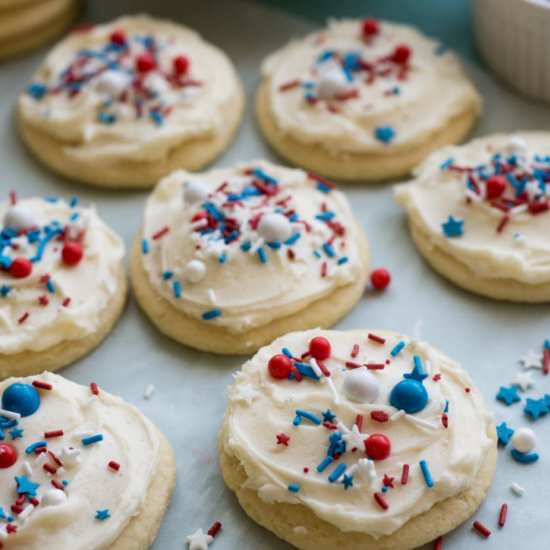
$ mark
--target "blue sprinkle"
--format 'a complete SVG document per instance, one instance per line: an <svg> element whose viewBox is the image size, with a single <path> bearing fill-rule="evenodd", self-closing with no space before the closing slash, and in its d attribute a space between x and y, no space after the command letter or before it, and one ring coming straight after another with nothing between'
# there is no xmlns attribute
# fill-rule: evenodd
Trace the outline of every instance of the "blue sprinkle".
<svg viewBox="0 0 550 550"><path fill-rule="evenodd" d="M321 255L319 251L315 250L314 249L313 254L316 258L321 258Z"/></svg>
<svg viewBox="0 0 550 550"><path fill-rule="evenodd" d="M380 126L375 129L374 135L376 139L382 142L387 144L391 142L395 137L395 131L392 127L388 126Z"/></svg>
<svg viewBox="0 0 550 550"><path fill-rule="evenodd" d="M539 457L538 453L524 453L520 452L515 449L511 449L511 455L514 460L520 463L527 464L533 463L537 461Z"/></svg>
<svg viewBox="0 0 550 550"><path fill-rule="evenodd" d="M307 377L311 378L315 380L319 380L320 379L313 369L309 364L299 362L295 362L294 365L301 375Z"/></svg>
<svg viewBox="0 0 550 550"><path fill-rule="evenodd" d="M114 124L116 121L116 117L114 114L108 113L104 111L100 111L102 112L98 113L97 119L99 123L110 125L110 124Z"/></svg>
<svg viewBox="0 0 550 550"><path fill-rule="evenodd" d="M172 278L173 276L173 272L169 271L166 271L162 273L162 276L163 280L168 280Z"/></svg>
<svg viewBox="0 0 550 550"><path fill-rule="evenodd" d="M240 246L241 250L245 252L248 252L252 246L250 241L244 241Z"/></svg>
<svg viewBox="0 0 550 550"><path fill-rule="evenodd" d="M333 190L332 189L330 186L323 182L319 181L317 181L316 184L317 189L321 192L329 194L327 193L329 193Z"/></svg>
<svg viewBox="0 0 550 550"><path fill-rule="evenodd" d="M150 118L152 119L155 124L155 125L160 126L164 123L164 115L159 111L155 110L151 110L149 113Z"/></svg>
<svg viewBox="0 0 550 550"><path fill-rule="evenodd" d="M449 409L449 401L447 400L445 400L444 413L448 413Z"/></svg>
<svg viewBox="0 0 550 550"><path fill-rule="evenodd" d="M341 463L332 471L328 478L329 482L333 483L338 480L340 476L344 473L348 465Z"/></svg>
<svg viewBox="0 0 550 550"><path fill-rule="evenodd" d="M7 297L10 293L12 289L10 286L6 285L2 285L1 287L0 285L0 296L3 297Z"/></svg>
<svg viewBox="0 0 550 550"><path fill-rule="evenodd" d="M258 256L262 264L268 263L267 262L267 256L265 250L264 251L263 247L259 247L257 251Z"/></svg>
<svg viewBox="0 0 550 550"><path fill-rule="evenodd" d="M287 356L288 358L292 359L293 356L289 349L285 347L281 350L283 354Z"/></svg>
<svg viewBox="0 0 550 550"><path fill-rule="evenodd" d="M288 491L295 493L299 492L300 490L300 484L296 483L292 483L288 485Z"/></svg>
<svg viewBox="0 0 550 550"><path fill-rule="evenodd" d="M86 437L81 440L82 445L87 446L99 442L103 440L103 435L101 434L97 434L90 436Z"/></svg>
<svg viewBox="0 0 550 550"><path fill-rule="evenodd" d="M110 518L110 513L109 509L104 509L102 510L97 510L96 513L95 518L101 521L103 521Z"/></svg>
<svg viewBox="0 0 550 550"><path fill-rule="evenodd" d="M277 250L281 248L281 244L280 241L272 241L267 243L267 246L271 248L272 249Z"/></svg>
<svg viewBox="0 0 550 550"><path fill-rule="evenodd" d="M322 422L320 418L313 414L303 410L302 409L298 409L297 411L296 409L296 415L302 418L308 419L308 420L317 425L320 425L321 423Z"/></svg>
<svg viewBox="0 0 550 550"><path fill-rule="evenodd" d="M347 256L343 256L337 260L337 265L342 265L348 263L349 259Z"/></svg>
<svg viewBox="0 0 550 550"><path fill-rule="evenodd" d="M316 220L317 219L323 221L328 221L332 220L335 216L335 213L331 211L326 211L315 215Z"/></svg>
<svg viewBox="0 0 550 550"><path fill-rule="evenodd" d="M550 339L546 339L544 342L544 348L550 350Z"/></svg>
<svg viewBox="0 0 550 550"><path fill-rule="evenodd" d="M451 157L450 157L440 164L440 170L443 171L447 171L452 165L454 161L455 160Z"/></svg>
<svg viewBox="0 0 550 550"><path fill-rule="evenodd" d="M142 252L143 254L147 254L149 251L149 244L147 239L143 239L142 242Z"/></svg>
<svg viewBox="0 0 550 550"><path fill-rule="evenodd" d="M430 488L432 488L434 484L432 478L431 474L429 470L427 462L425 460L421 460L419 463L426 485Z"/></svg>
<svg viewBox="0 0 550 550"><path fill-rule="evenodd" d="M459 219L455 218L451 215L449 215L448 220L444 223L440 224L446 237L451 238L459 237L463 235L463 230L464 220Z"/></svg>
<svg viewBox="0 0 550 550"><path fill-rule="evenodd" d="M36 449L46 447L48 442L44 441L37 441L28 446L25 450L25 453L31 455Z"/></svg>
<svg viewBox="0 0 550 550"><path fill-rule="evenodd" d="M72 222L76 221L80 216L81 215L77 212L75 212L71 214L69 218Z"/></svg>
<svg viewBox="0 0 550 550"><path fill-rule="evenodd" d="M221 316L223 312L219 309L213 309L208 311L207 311L202 314L202 319L205 320L211 320Z"/></svg>
<svg viewBox="0 0 550 550"><path fill-rule="evenodd" d="M47 290L51 293L55 293L55 287L51 279L48 279L46 285Z"/></svg>
<svg viewBox="0 0 550 550"><path fill-rule="evenodd" d="M70 207L73 208L77 206L79 202L79 198L77 196L73 196L70 200Z"/></svg>
<svg viewBox="0 0 550 550"><path fill-rule="evenodd" d="M224 264L225 263L227 259L227 255L224 253L222 253L218 258L218 260L220 264Z"/></svg>
<svg viewBox="0 0 550 550"><path fill-rule="evenodd" d="M333 258L335 256L335 252L332 246L329 242L325 242L322 246L323 250L325 253L329 258Z"/></svg>
<svg viewBox="0 0 550 550"><path fill-rule="evenodd" d="M284 243L285 245L290 246L294 244L300 239L301 235L300 233L294 233L292 236L287 239Z"/></svg>
<svg viewBox="0 0 550 550"><path fill-rule="evenodd" d="M317 467L317 472L322 473L333 461L334 460L332 456L326 456Z"/></svg>
<svg viewBox="0 0 550 550"><path fill-rule="evenodd" d="M51 203L56 203L59 201L59 197L57 196L48 196L44 198L45 201Z"/></svg>
<svg viewBox="0 0 550 550"><path fill-rule="evenodd" d="M172 285L173 293L176 299L179 299L181 296L181 290L182 290L180 281L176 280L174 280Z"/></svg>
<svg viewBox="0 0 550 550"><path fill-rule="evenodd" d="M405 340L401 340L394 346L390 353L392 357L396 357L404 348L406 344Z"/></svg>
<svg viewBox="0 0 550 550"><path fill-rule="evenodd" d="M34 82L30 84L27 88L27 93L36 100L41 100L47 93L47 86L41 83Z"/></svg>

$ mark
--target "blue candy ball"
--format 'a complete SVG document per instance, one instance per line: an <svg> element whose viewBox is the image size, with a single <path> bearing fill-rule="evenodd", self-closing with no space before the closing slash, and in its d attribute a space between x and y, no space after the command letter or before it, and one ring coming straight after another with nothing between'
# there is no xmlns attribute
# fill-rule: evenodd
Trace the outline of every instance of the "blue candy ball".
<svg viewBox="0 0 550 550"><path fill-rule="evenodd" d="M29 384L19 383L14 383L6 388L2 396L2 408L9 411L19 413L23 417L29 416L36 412L40 405L40 396L35 387Z"/></svg>
<svg viewBox="0 0 550 550"><path fill-rule="evenodd" d="M428 394L423 384L417 380L411 379L405 379L394 386L390 394L390 404L397 409L403 410L407 413L410 414L418 412L422 410L426 407L428 400Z"/></svg>

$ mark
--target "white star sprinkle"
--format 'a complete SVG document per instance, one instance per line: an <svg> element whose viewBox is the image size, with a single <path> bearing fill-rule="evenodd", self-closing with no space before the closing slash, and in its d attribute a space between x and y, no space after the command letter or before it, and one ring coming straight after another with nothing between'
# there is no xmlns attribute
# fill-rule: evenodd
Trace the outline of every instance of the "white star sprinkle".
<svg viewBox="0 0 550 550"><path fill-rule="evenodd" d="M526 391L531 387L535 386L535 382L533 376L531 372L518 372L513 380L513 384L515 384L519 387L521 391Z"/></svg>
<svg viewBox="0 0 550 550"><path fill-rule="evenodd" d="M187 541L189 550L208 550L208 546L214 541L212 536L204 533L200 527L196 532L191 535L187 536Z"/></svg>
<svg viewBox="0 0 550 550"><path fill-rule="evenodd" d="M251 384L242 384L237 386L235 393L235 399L239 402L244 402L249 405L257 396L257 392Z"/></svg>
<svg viewBox="0 0 550 550"><path fill-rule="evenodd" d="M536 352L532 350L528 350L526 354L521 358L521 362L525 369L535 368L542 369L542 354Z"/></svg>

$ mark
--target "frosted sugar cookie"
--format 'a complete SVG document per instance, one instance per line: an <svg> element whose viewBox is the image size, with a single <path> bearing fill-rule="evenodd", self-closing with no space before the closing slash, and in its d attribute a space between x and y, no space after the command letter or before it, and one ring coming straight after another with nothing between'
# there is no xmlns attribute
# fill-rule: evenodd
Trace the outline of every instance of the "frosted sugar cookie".
<svg viewBox="0 0 550 550"><path fill-rule="evenodd" d="M346 198L329 183L301 171L280 167L264 161L254 161L198 174L177 171L161 181L147 200L143 226L135 241L131 264L132 284L140 305L162 332L179 341L196 348L221 353L249 353L289 330L331 325L351 309L362 295L367 278L367 246L363 232L354 219Z"/></svg>
<svg viewBox="0 0 550 550"><path fill-rule="evenodd" d="M346 332L312 330L287 334L262 349L242 367L229 391L229 400L220 436L220 461L224 479L249 517L299 549L327 549L404 550L419 547L460 525L475 511L488 492L496 465L496 432L493 419L465 369L426 343L416 342L391 332L361 330Z"/></svg>
<svg viewBox="0 0 550 550"><path fill-rule="evenodd" d="M75 0L0 0L0 59L8 58L25 52L41 45L61 34L70 24L77 13L79 2Z"/></svg>
<svg viewBox="0 0 550 550"><path fill-rule="evenodd" d="M262 79L257 95L256 110L259 124L267 140L279 154L297 165L330 177L354 180L379 180L405 175L429 153L440 146L459 141L468 133L480 111L480 97L463 71L460 62L452 53L443 51L440 44L410 26L368 19L330 21L327 28L293 41L268 57L262 65Z"/></svg>
<svg viewBox="0 0 550 550"><path fill-rule="evenodd" d="M502 134L483 137L460 147L448 147L434 153L415 170L415 179L396 188L395 197L408 214L410 232L419 250L434 269L456 284L472 292L497 299L521 302L550 302L550 247L547 237L550 227L550 134L531 132L511 136Z"/></svg>
<svg viewBox="0 0 550 550"><path fill-rule="evenodd" d="M69 35L51 51L31 83L19 98L18 110L19 126L25 141L36 156L49 167L66 176L89 183L109 187L131 187L150 186L176 168L195 170L205 165L225 149L239 124L243 106L243 96L240 83L231 62L223 52L202 40L195 32L183 26L142 16L120 18L110 23Z"/></svg>
<svg viewBox="0 0 550 550"><path fill-rule="evenodd" d="M37 550L45 548L84 550L107 548L114 550L145 550L151 546L166 509L175 483L175 463L171 446L160 431L133 406L92 384L88 387L78 385L52 373L44 372L37 377L11 378L0 383L1 406L0 417L0 431L4 436L0 443L0 541L6 550Z"/></svg>
<svg viewBox="0 0 550 550"><path fill-rule="evenodd" d="M123 263L124 247L119 237L101 221L93 207L81 207L76 196L68 203L56 197L21 199L12 194L11 200L0 204L0 377L36 373L45 368L56 370L85 355L105 338L122 312L127 294L127 282Z"/></svg>

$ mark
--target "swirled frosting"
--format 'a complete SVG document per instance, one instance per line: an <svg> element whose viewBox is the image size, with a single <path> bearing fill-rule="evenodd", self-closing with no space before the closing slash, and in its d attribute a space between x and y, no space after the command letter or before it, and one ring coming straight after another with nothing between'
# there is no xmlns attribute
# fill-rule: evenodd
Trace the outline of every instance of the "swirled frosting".
<svg viewBox="0 0 550 550"><path fill-rule="evenodd" d="M123 244L119 237L102 222L93 208L80 206L75 197L69 204L56 197L17 200L15 206L7 202L0 203L0 329L0 354L11 354L27 350L41 351L64 341L82 338L94 332L99 326L101 313L115 294L121 290L119 280L122 274Z"/></svg>
<svg viewBox="0 0 550 550"><path fill-rule="evenodd" d="M95 387L87 388L50 373L44 373L37 377L5 380L0 385L3 407L7 408L6 397L16 383L40 395L39 408L30 415L16 418L4 410L0 416L0 432L5 435L2 443L16 450L16 462L6 468L6 458L0 468L0 538L7 550L27 550L45 548L64 550L86 550L92 548L107 548L121 533L132 518L142 510L148 489L158 464L160 443L154 427L135 407ZM15 402L28 404L29 399L19 385ZM10 412L15 408L10 399ZM33 386L38 380L39 388Z"/></svg>
<svg viewBox="0 0 550 550"><path fill-rule="evenodd" d="M282 130L306 144L322 143L324 147L335 152L368 153L393 152L410 147L446 127L453 118L480 109L480 98L464 74L457 58L451 53L443 51L439 43L422 35L412 27L384 22L356 20L332 20L326 29L311 34L300 40L295 40L271 55L263 62L262 71L269 87L269 104L276 123Z"/></svg>
<svg viewBox="0 0 550 550"><path fill-rule="evenodd" d="M396 187L395 197L408 214L412 223L428 236L432 244L462 263L478 275L491 279L511 279L528 284L546 283L550 281L550 245L547 238L550 227L550 134L526 133L513 136L493 135L474 140L465 146L447 147L435 152L415 170L415 180Z"/></svg>
<svg viewBox="0 0 550 550"><path fill-rule="evenodd" d="M153 288L172 305L190 316L226 327L229 331L241 332L303 309L309 304L328 295L339 287L355 283L362 270L356 225L346 198L328 183L298 170L286 169L261 160L198 174L177 171L160 182L147 201L143 228L142 257L143 267Z"/></svg>
<svg viewBox="0 0 550 550"><path fill-rule="evenodd" d="M356 331L345 332L313 330L288 334L262 349L241 368L229 390L229 400L223 437L223 451L238 458L246 473L245 487L255 491L263 501L298 503L305 506L320 518L346 532L364 532L376 538L393 533L409 520L445 499L456 496L468 488L479 473L489 447L496 444L492 418L466 372L458 365L425 343L411 341L394 333ZM272 378L270 363L276 354L284 355L292 364L288 378ZM315 360L311 354L318 357L313 340L320 337L330 343L329 358ZM358 374L369 378L365 384L347 379ZM405 399L407 392L414 394L411 402Z"/></svg>
<svg viewBox="0 0 550 550"><path fill-rule="evenodd" d="M204 139L217 135L225 120L224 111L241 91L233 66L224 53L204 41L187 27L142 16L117 18L111 23L72 33L52 50L32 82L19 99L20 112L24 121L65 144L65 152L73 156L103 159L136 158L143 160L158 160L175 147L193 139Z"/></svg>

